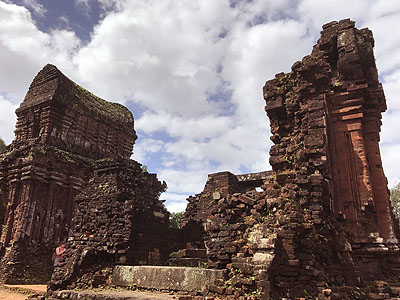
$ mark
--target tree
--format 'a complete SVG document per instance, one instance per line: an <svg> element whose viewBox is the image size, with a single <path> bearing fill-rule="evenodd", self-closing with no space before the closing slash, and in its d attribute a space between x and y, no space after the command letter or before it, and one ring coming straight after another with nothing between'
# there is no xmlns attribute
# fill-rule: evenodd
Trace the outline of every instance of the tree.
<svg viewBox="0 0 400 300"><path fill-rule="evenodd" d="M5 141L4 143L3 139L0 138L0 152L3 152L6 146Z"/></svg>
<svg viewBox="0 0 400 300"><path fill-rule="evenodd" d="M397 184L397 185L390 190L390 198L393 211L394 214L397 219L400 220L400 183Z"/></svg>
<svg viewBox="0 0 400 300"><path fill-rule="evenodd" d="M169 219L170 227L173 228L179 228L180 224L182 221L184 216L184 212L176 212L178 213L172 212Z"/></svg>

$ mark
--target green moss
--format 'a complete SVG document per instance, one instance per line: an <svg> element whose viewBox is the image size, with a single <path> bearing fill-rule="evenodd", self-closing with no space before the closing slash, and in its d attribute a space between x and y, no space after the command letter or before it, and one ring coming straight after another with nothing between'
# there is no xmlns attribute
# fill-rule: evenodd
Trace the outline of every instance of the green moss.
<svg viewBox="0 0 400 300"><path fill-rule="evenodd" d="M284 100L284 104L285 108L288 112L292 112L298 109L298 105L299 95L294 91L294 87L299 85L300 81L298 74L295 72L291 72L289 73L282 73L277 75L276 78L278 84L272 88L275 88L275 93L282 96Z"/></svg>
<svg viewBox="0 0 400 300"><path fill-rule="evenodd" d="M1 162L12 156L15 152L15 150L11 150L13 151L9 151L5 153L0 154L0 162Z"/></svg>
<svg viewBox="0 0 400 300"><path fill-rule="evenodd" d="M106 182L107 183L99 184L96 188L95 186L96 191L97 189L102 191L104 194L108 194L116 191L116 187L110 185L110 183Z"/></svg>
<svg viewBox="0 0 400 300"><path fill-rule="evenodd" d="M48 154L53 153L59 158L70 163L77 165L86 165L90 162L92 161L92 160L85 158L79 155L56 148L51 147L46 150Z"/></svg>
<svg viewBox="0 0 400 300"><path fill-rule="evenodd" d="M128 109L122 105L117 103L113 103L96 96L87 90L75 83L71 81L76 89L74 93L75 97L77 101L73 106L75 110L81 110L86 109L114 122L121 123L129 123L133 121L132 115Z"/></svg>
<svg viewBox="0 0 400 300"><path fill-rule="evenodd" d="M43 155L46 155L46 150L45 146L39 146L38 149L39 153Z"/></svg>
<svg viewBox="0 0 400 300"><path fill-rule="evenodd" d="M29 152L29 153L27 157L30 161L31 160L33 159L33 152Z"/></svg>

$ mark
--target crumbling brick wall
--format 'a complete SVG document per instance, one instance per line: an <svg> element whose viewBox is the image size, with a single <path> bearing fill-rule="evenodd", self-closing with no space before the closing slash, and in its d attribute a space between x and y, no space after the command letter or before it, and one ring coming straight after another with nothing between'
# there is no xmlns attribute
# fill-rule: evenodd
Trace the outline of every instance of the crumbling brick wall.
<svg viewBox="0 0 400 300"><path fill-rule="evenodd" d="M386 182L379 153L379 137L381 113L386 109L384 94L378 79L373 53L373 34L367 29L358 30L350 19L324 25L321 35L311 54L293 64L291 73L281 73L266 83L263 91L270 123L273 145L270 150L270 163L274 171L263 184L263 192L235 190L234 175L221 173L210 176L203 193L190 198L186 214L187 219L198 220L205 229L204 240L210 267L230 268L230 276L228 280L210 289L219 293L233 295L251 295L267 299L310 297L326 298L322 291L327 287L350 286L367 286L369 280L386 279L397 274L399 265L398 234L394 225ZM353 288L347 288L349 295Z"/></svg>
<svg viewBox="0 0 400 300"><path fill-rule="evenodd" d="M387 108L382 87L379 82L373 54L374 43L371 31L365 29L357 30L349 19L324 25L320 38L312 53L293 65L291 73L277 75L275 79L267 82L264 88L264 94L266 101L266 110L271 121L271 130L275 144L271 150L271 163L278 177L293 170L297 187L288 189L295 193L303 194L309 203L318 201L323 208L320 214L333 216L340 221L353 248L352 255L362 276L366 277L373 272L375 278L387 271L387 262L396 256L397 241L393 216L391 210L386 178L383 172L379 149L379 134L381 122L381 113ZM313 214L314 223L325 219ZM303 185L310 186L310 182L314 186L305 193ZM387 248L386 257L380 255L382 247ZM296 144L288 143L287 137L291 138ZM319 186L313 183L320 181Z"/></svg>
<svg viewBox="0 0 400 300"><path fill-rule="evenodd" d="M2 222L0 244L0 280L10 283L47 282L53 270L51 257L56 246L74 232L74 243L83 244L87 247L100 246L88 252L96 262L102 254L97 255L101 248L113 263L130 247L136 252L127 252L125 258L130 261L166 260L168 250L157 250L167 236L157 238L156 233L168 227L168 214L158 198L159 194L165 187L152 175L142 171L140 164L129 160L136 137L133 127L133 117L129 110L122 105L108 102L95 96L70 80L54 66L46 65L35 77L24 100L16 112L18 117L14 140L0 156L0 218ZM72 230L72 217L90 227L86 230L78 227ZM126 229L121 233L115 218L125 220ZM130 199L135 203L126 204L127 211L119 210L119 204ZM146 227L139 223L139 212L146 220ZM118 215L109 215L108 209L118 211ZM96 219L96 211L103 213L102 218ZM83 269L90 267L89 259ZM96 241L90 238L94 232ZM108 187L113 189L112 194Z"/></svg>
<svg viewBox="0 0 400 300"><path fill-rule="evenodd" d="M77 154L81 156L96 159L108 157L118 157L129 158L132 153L133 145L137 137L134 128L133 116L128 109L120 104L106 101L92 94L72 81L60 72L55 66L48 64L36 76L30 86L24 100L16 111L18 117L12 149L22 143L36 140L43 144L50 144L60 149Z"/></svg>
<svg viewBox="0 0 400 300"><path fill-rule="evenodd" d="M278 297L286 295L292 299L297 296L304 296L304 292L317 295L319 286L344 284L343 267L347 270L348 283L357 284L358 276L351 258L345 234L337 231L332 223L334 219L326 218L321 226L314 225L310 217L313 213L319 214L320 206L314 204L314 211L305 211L299 203L282 194L282 186L277 180L276 174L264 171L261 182L254 180L252 186L248 180L245 190L238 188L238 180L233 180L236 176L228 172L210 174L203 192L195 197L190 198L184 221L197 219L204 228L203 240L207 251L208 267L230 269L228 279L208 288L213 292L238 297L242 295L269 297ZM258 185L262 185L264 191L254 190ZM288 180L281 175L278 180Z"/></svg>
<svg viewBox="0 0 400 300"><path fill-rule="evenodd" d="M226 197L227 195L237 193L244 193L248 191L255 191L256 188L262 186L265 179L272 175L272 171L267 171L263 172L235 175L229 172L221 172L209 175L205 186L202 192L193 197L192 196L187 199L188 203L183 224L181 225L186 225L190 220L201 224L205 223L210 215L212 215L213 204L217 203L221 199Z"/></svg>
<svg viewBox="0 0 400 300"><path fill-rule="evenodd" d="M56 245L62 240L67 238L70 231L73 207L72 199L84 184L84 179L88 177L88 160L78 156L69 154L65 151L57 150L50 146L40 145L34 145L21 148L5 153L5 158L0 164L0 171L2 175L2 188L3 202L6 209L2 224L1 239L1 278L9 283L28 282L44 282L48 280L52 271L51 256ZM51 160L51 167L48 165ZM20 274L25 274L24 278Z"/></svg>
<svg viewBox="0 0 400 300"><path fill-rule="evenodd" d="M73 222L73 232L68 241L65 261L53 273L50 285L51 289L83 287L105 284L112 266L116 264L164 264L170 252L169 245L173 244L168 228L169 220L169 213L158 199L159 195L166 187L165 183L159 182L154 174L150 174L142 169L140 164L134 161L126 160L107 160L95 161L95 169L86 188L75 198L76 206Z"/></svg>

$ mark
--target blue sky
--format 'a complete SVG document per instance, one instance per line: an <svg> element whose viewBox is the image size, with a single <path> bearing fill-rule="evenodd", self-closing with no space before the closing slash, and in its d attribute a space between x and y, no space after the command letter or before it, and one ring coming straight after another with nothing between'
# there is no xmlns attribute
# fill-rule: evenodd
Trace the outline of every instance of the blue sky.
<svg viewBox="0 0 400 300"><path fill-rule="evenodd" d="M33 77L47 63L53 63L70 78L102 98L123 104L130 108L135 118L135 128L139 137L135 145L133 158L144 164L168 184L168 191L162 195L171 211L184 211L187 196L202 191L208 173L228 170L234 173L255 172L270 169L268 162L269 141L269 121L265 114L262 88L266 80L273 78L276 73L289 71L292 64L311 52L323 24L335 20L352 17L358 28L369 27L374 33L377 65L387 98L388 110L383 116L381 139L381 149L385 172L391 186L399 182L400 124L400 101L400 36L396 31L400 26L400 0L298 0L254 0L250 1L204 0L0 0L0 136L8 143L12 142L15 123L15 110L22 100Z"/></svg>
<svg viewBox="0 0 400 300"><path fill-rule="evenodd" d="M10 1L10 3L16 4L27 7L32 14L32 17L39 30L49 33L55 28L62 29L67 29L73 31L82 41L86 42L90 41L90 34L93 30L94 26L99 23L103 12L98 1L91 1L90 6L83 2L76 1L54 0L28 1L22 0Z"/></svg>

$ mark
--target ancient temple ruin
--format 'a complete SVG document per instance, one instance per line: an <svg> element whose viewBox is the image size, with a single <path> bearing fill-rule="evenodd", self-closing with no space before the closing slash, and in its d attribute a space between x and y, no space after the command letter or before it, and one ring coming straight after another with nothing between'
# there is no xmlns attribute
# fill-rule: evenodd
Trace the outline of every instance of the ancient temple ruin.
<svg viewBox="0 0 400 300"><path fill-rule="evenodd" d="M133 231L128 227L134 214L140 214L143 220L149 216L142 211L151 207L151 216L156 219L154 224L168 225L168 213L158 199L159 194L165 189L166 185L158 181L155 175L147 173L140 164L129 159L136 136L133 126L133 118L131 112L122 105L108 102L95 96L66 77L54 65L46 65L35 77L23 101L16 112L18 117L14 140L0 156L0 223L2 223L0 245L0 278L7 283L30 282L44 282L49 279L53 269L50 259L55 247L74 233L89 241L91 246L111 244L106 250L113 253L117 250L120 260ZM141 256L137 252L134 260L147 259L147 248L138 242L135 247L143 247ZM142 239L149 237L139 229L135 234L142 234ZM147 243L158 243L154 240Z"/></svg>
<svg viewBox="0 0 400 300"><path fill-rule="evenodd" d="M398 229L391 210L386 178L383 172L379 149L379 135L381 123L381 113L387 109L382 87L379 81L373 53L374 42L371 31L367 29L357 30L349 19L325 24L320 38L310 54L292 66L292 72L277 74L275 79L268 81L263 89L266 102L266 111L270 119L273 145L270 151L270 162L276 175L267 191L275 190L284 203L292 208L288 215L296 213L301 222L297 224L295 232L287 231L299 236L300 240L293 237L282 239L284 250L286 242L290 251L286 251L286 265L293 259L300 262L295 268L299 275L305 270L311 281L323 275L331 285L361 285L370 280L388 278L399 274ZM302 244L306 238L314 239L314 245L309 248L309 259L302 259L301 252L304 248ZM275 281L272 286L277 291L291 290L281 286ZM296 285L301 282L301 276L294 276ZM326 253L318 253L327 245ZM289 283L293 276L284 280ZM314 288L321 285L315 282Z"/></svg>
<svg viewBox="0 0 400 300"><path fill-rule="evenodd" d="M188 199L185 221L198 222L204 229L203 240L207 255L209 267L229 270L226 280L209 286L209 290L236 299L245 295L267 299L292 299L316 297L320 299L343 299L350 296L356 299L389 299L399 296L399 288L388 285L400 279L399 232L391 210L386 178L383 171L379 148L379 136L382 112L386 110L385 97L378 76L373 53L374 40L369 29L356 29L353 21L348 19L326 24L311 54L293 64L291 72L277 74L275 78L266 82L263 92L266 103L265 109L270 120L273 145L270 150L270 163L274 171L264 174L261 192L254 190L255 182L246 191L237 187L241 184L234 175L226 172L211 175L202 193ZM384 284L377 285L376 280L384 280Z"/></svg>
<svg viewBox="0 0 400 300"><path fill-rule="evenodd" d="M397 282L400 272L399 232L391 210L386 178L383 172L379 149L379 136L382 112L387 109L382 87L379 81L373 53L374 40L369 29L356 29L353 22L348 19L324 25L321 36L310 55L293 64L291 72L278 74L264 85L265 109L270 120L273 145L270 150L270 161L273 171L263 180L262 191L237 189L238 181L232 173L222 173L210 175L204 191L189 201L184 221L194 220L204 227L203 239L210 267L228 270L227 280L208 287L214 292L236 298L246 295L258 296L262 299L293 299L315 297L319 299L341 299L358 293L362 299L390 299L399 295L399 288L391 289L388 282ZM384 284L377 286L376 280L386 280Z"/></svg>
<svg viewBox="0 0 400 300"><path fill-rule="evenodd" d="M291 72L278 74L264 85L265 109L270 121L272 146L270 152L271 171L249 174L235 175L229 172L210 174L202 192L189 198L181 228L168 228L168 214L159 198L166 185L129 158L136 137L131 113L121 105L110 103L98 98L69 80L53 66L48 65L36 76L21 107L17 110L18 120L15 139L0 156L0 221L3 225L0 246L2 279L17 283L19 273L33 280L49 276L48 259L52 246L68 237L67 254L52 275L47 295L53 299L78 299L75 289L113 284L141 288L157 288L188 292L181 299L211 299L215 296L228 299L400 299L399 275L400 269L399 229L391 211L387 186L379 151L379 136L382 112L386 110L385 97L378 76L373 53L374 41L370 29L356 29L353 21L347 19L324 25L321 35L311 54L293 64ZM31 275L22 262L22 255L32 257L31 269L41 271Z"/></svg>

